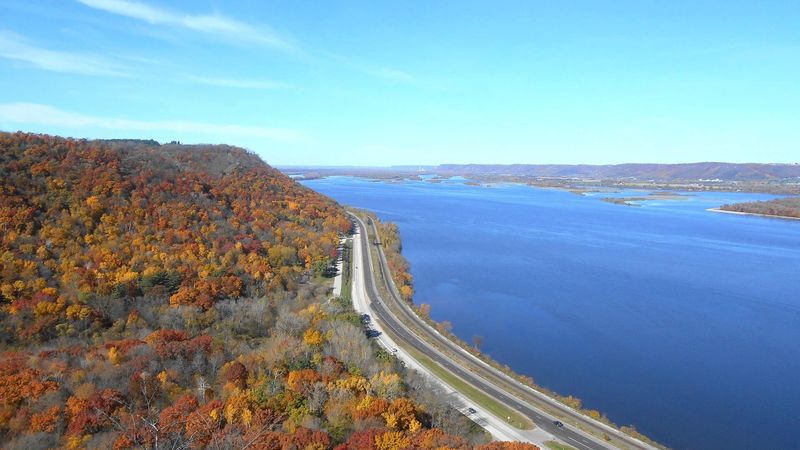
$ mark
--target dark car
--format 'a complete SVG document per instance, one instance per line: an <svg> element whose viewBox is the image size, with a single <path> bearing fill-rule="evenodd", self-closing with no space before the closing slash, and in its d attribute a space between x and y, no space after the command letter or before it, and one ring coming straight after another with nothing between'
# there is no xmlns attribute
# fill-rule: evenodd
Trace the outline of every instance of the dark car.
<svg viewBox="0 0 800 450"><path fill-rule="evenodd" d="M554 425L559 428L561 428L565 425L560 421L556 421L558 420L554 421L553 420L553 425Z"/></svg>
<svg viewBox="0 0 800 450"><path fill-rule="evenodd" d="M467 410L469 414L475 414L477 412L474 408L470 407L471 408L467 408L469 409Z"/></svg>

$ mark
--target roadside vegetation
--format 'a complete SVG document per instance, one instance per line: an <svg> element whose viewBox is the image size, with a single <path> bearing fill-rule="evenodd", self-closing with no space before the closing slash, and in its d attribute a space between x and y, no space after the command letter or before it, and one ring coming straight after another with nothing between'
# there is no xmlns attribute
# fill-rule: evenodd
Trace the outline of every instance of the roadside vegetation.
<svg viewBox="0 0 800 450"><path fill-rule="evenodd" d="M350 231L351 223L340 205L292 181L246 151L232 147L163 145L150 141L89 141L19 133L0 133L0 415L0 441L9 449L69 448L216 449L400 449L537 448L503 443L484 444L484 434L445 402L443 393L368 340L348 298L329 299L331 267L341 237Z"/></svg>

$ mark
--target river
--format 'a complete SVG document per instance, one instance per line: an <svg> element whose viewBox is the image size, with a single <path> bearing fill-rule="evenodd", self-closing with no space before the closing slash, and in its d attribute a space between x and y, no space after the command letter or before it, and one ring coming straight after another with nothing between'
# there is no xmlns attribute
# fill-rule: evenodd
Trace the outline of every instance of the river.
<svg viewBox="0 0 800 450"><path fill-rule="evenodd" d="M451 321L455 334L467 341L482 335L484 352L551 389L581 398L585 407L600 410L618 425L635 424L640 432L675 449L710 449L799 448L800 433L800 222L714 213L706 210L724 203L773 198L763 194L731 193L692 193L680 200L650 200L637 207L611 204L598 199L609 194L593 193L583 196L565 191L510 184L476 188L457 180L442 183L416 182L383 182L345 177L304 180L303 184L348 205L369 209L400 227L404 254L411 264L417 303L430 303L433 319ZM643 192L625 191L614 196L642 196Z"/></svg>

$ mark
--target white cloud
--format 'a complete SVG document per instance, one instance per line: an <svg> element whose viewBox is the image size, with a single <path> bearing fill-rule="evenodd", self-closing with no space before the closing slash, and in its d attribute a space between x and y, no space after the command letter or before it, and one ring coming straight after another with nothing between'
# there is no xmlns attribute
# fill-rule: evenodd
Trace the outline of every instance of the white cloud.
<svg viewBox="0 0 800 450"><path fill-rule="evenodd" d="M296 51L297 49L286 39L267 26L256 26L219 15L194 15L181 12L171 11L135 1L123 0L77 0L82 4L95 9L144 21L153 25L172 26L213 35L234 42L260 45L286 51Z"/></svg>
<svg viewBox="0 0 800 450"><path fill-rule="evenodd" d="M26 42L24 38L14 33L6 32L0 32L0 57L28 63L42 69L56 72L71 73L100 76L129 76L120 67L105 59L95 55L51 50L37 47Z"/></svg>
<svg viewBox="0 0 800 450"><path fill-rule="evenodd" d="M282 83L269 80L237 79L203 77L190 75L186 78L192 82L200 84L215 86L248 89L264 89L262 90L287 88L289 85Z"/></svg>
<svg viewBox="0 0 800 450"><path fill-rule="evenodd" d="M227 124L220 124L179 120L157 121L146 121L127 119L110 118L86 115L61 110L48 105L28 103L0 103L0 127L9 123L58 127L71 130L87 128L131 132L166 132L184 135L187 140L194 134L227 138L247 138L266 139L278 141L300 142L308 140L302 132L293 129Z"/></svg>

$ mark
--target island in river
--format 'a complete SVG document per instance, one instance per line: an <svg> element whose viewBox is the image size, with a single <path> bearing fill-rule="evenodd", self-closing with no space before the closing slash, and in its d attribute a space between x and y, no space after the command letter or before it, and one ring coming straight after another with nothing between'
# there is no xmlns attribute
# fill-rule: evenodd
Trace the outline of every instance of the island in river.
<svg viewBox="0 0 800 450"><path fill-rule="evenodd" d="M761 201L726 204L717 209L717 211L773 217L791 219L800 219L800 197L788 197L783 198Z"/></svg>
<svg viewBox="0 0 800 450"><path fill-rule="evenodd" d="M661 200L675 201L676 200L686 200L692 195L680 194L672 192L654 191L645 196L612 197L604 197L599 200L614 204L637 207L641 206L641 202Z"/></svg>

